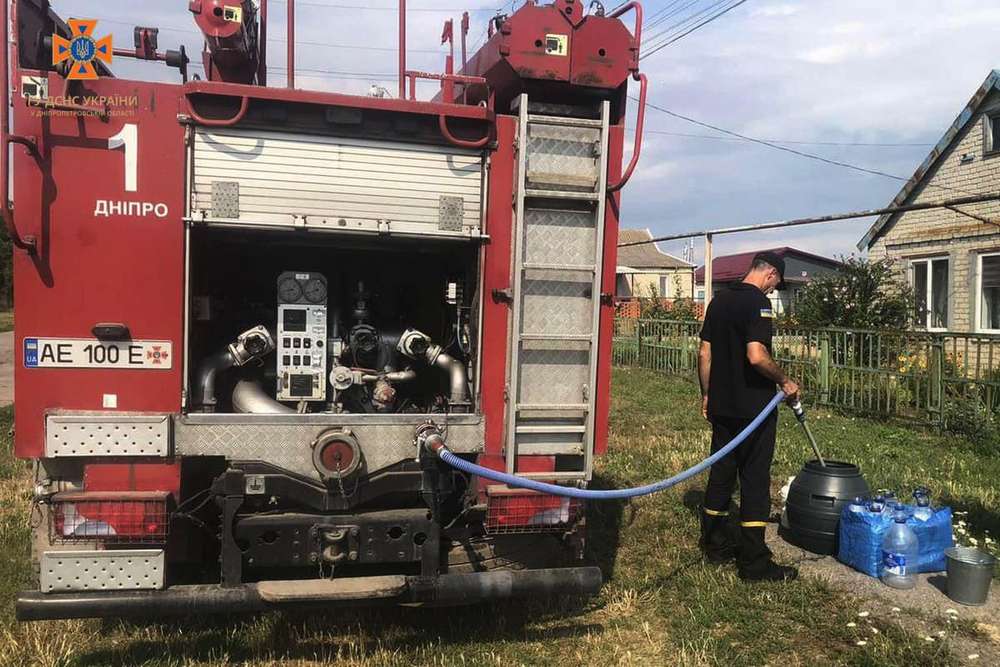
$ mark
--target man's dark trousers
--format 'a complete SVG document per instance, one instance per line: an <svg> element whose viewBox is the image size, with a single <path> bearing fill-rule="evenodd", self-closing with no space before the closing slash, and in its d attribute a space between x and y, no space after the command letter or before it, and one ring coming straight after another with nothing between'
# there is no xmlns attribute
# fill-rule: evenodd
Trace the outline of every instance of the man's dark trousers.
<svg viewBox="0 0 1000 667"><path fill-rule="evenodd" d="M750 574L767 566L771 553L764 541L765 526L770 512L770 471L775 445L777 415L773 412L745 441L711 468L703 508L702 535L703 545L709 556L721 554L731 543L727 534L730 501L738 478L740 485L740 536L737 560L740 571ZM713 416L711 420L713 426L711 450L714 454L739 434L753 420L733 417Z"/></svg>

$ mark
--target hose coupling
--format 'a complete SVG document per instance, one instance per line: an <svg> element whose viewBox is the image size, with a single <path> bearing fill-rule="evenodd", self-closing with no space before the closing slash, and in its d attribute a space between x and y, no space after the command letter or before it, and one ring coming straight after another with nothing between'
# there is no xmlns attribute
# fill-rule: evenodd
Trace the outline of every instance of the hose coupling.
<svg viewBox="0 0 1000 667"><path fill-rule="evenodd" d="M790 407L794 414L796 418L800 423L804 423L806 418L804 407L802 405L800 400L796 400L794 404L790 404Z"/></svg>
<svg viewBox="0 0 1000 667"><path fill-rule="evenodd" d="M415 441L419 451L424 450L436 456L440 454L446 447L445 439L439 428L430 420L419 426L416 431L415 437Z"/></svg>

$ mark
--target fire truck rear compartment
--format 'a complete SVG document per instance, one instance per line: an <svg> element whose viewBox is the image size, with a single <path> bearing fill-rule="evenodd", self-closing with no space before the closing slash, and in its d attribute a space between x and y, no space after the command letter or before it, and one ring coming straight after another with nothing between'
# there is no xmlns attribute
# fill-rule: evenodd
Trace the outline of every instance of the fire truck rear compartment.
<svg viewBox="0 0 1000 667"><path fill-rule="evenodd" d="M189 413L256 413L397 414L468 413L473 411L477 334L477 285L479 249L477 242L374 238L316 232L243 229L193 229L190 238L190 304L188 353Z"/></svg>
<svg viewBox="0 0 1000 667"><path fill-rule="evenodd" d="M185 541L204 544L188 557L173 538L166 547L174 584L191 582L182 561L203 562L206 548L220 566L217 579L229 586L251 581L313 577L321 570L368 575L384 573L437 574L447 547L440 528L464 511L463 496L469 485L456 474L417 460L414 437L421 424L429 420L447 426L452 443L470 453L483 451L483 427L477 404L479 242L471 240L379 237L323 231L193 227L189 235L188 392L185 413L174 419L174 451L184 460L185 480L193 473L214 480L206 491L217 501L200 507L195 520L210 524L208 533L184 517L171 523ZM304 393L295 397L295 377L312 374ZM186 499L199 490L187 484ZM182 498L182 516L192 504Z"/></svg>

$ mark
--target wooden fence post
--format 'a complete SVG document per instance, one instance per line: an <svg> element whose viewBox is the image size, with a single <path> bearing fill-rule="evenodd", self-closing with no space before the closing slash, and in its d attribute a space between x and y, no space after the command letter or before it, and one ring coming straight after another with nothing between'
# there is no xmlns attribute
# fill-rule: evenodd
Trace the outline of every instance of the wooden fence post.
<svg viewBox="0 0 1000 667"><path fill-rule="evenodd" d="M830 367L831 359L829 334L824 331L820 336L820 366L819 370L820 382L820 402L823 404L828 404L830 400Z"/></svg>

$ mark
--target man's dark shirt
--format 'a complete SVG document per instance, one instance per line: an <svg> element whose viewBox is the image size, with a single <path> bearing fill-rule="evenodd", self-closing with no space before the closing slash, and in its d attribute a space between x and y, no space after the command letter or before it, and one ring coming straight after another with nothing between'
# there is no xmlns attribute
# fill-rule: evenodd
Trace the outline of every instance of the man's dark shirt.
<svg viewBox="0 0 1000 667"><path fill-rule="evenodd" d="M708 306L700 336L701 340L711 343L711 362L708 398L708 414L728 417L753 418L766 406L776 393L776 384L755 370L747 358L747 343L752 342L762 343L771 354L774 316L771 303L765 294L755 286L740 282L716 294Z"/></svg>

